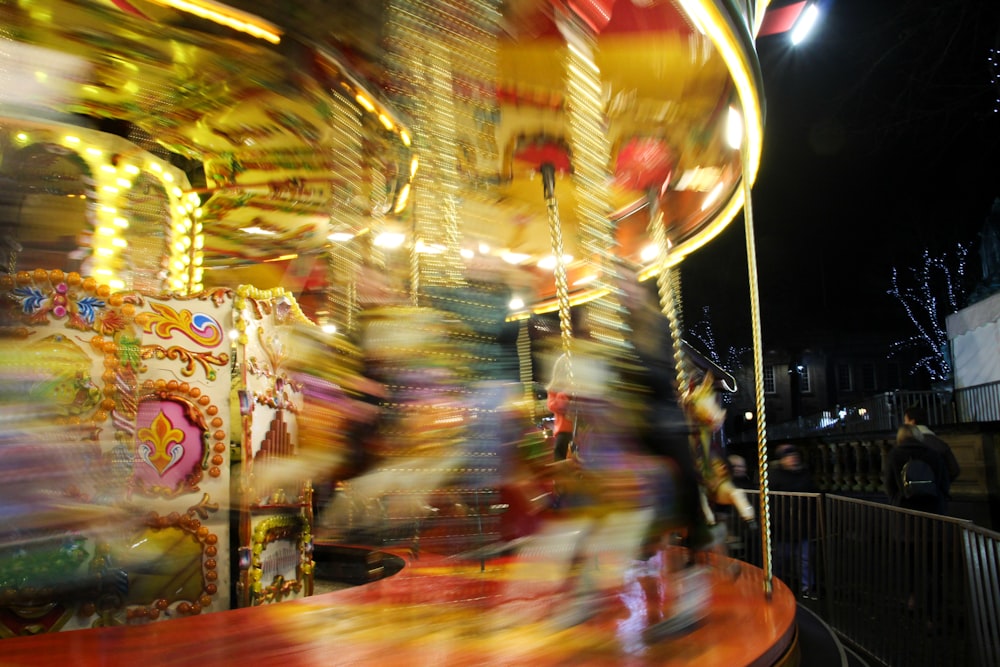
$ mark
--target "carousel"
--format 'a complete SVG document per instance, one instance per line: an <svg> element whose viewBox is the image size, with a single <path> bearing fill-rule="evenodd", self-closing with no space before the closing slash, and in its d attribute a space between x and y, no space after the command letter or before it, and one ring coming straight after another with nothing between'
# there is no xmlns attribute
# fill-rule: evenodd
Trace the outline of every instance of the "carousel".
<svg viewBox="0 0 1000 667"><path fill-rule="evenodd" d="M764 101L754 44L767 4L701 0L349 0L333 3L316 0L17 0L3 5L0 113L0 352L6 515L0 551L0 633L6 664L115 664L196 660L228 664L262 658L297 666L338 655L344 663L553 664L577 658L596 664L796 665L795 599L770 570L767 493L755 509L730 483L714 438L721 410L714 394L733 380L685 343L679 279L682 262L740 217L745 222L756 367L761 368L750 192L760 159ZM699 552L697 583L687 571L692 551L661 535L637 566L636 551L649 545L653 470L678 481L680 472L620 445L646 396L628 378L642 364L636 294L651 298L695 463L703 515L713 524L713 508L731 505L742 520L761 524L764 569L739 564L717 548ZM553 382L558 359L568 395L588 408L570 466L553 466L543 386ZM361 585L330 591L323 579L333 570ZM760 476L766 489L764 418L759 419ZM659 528L685 528L671 515Z"/></svg>

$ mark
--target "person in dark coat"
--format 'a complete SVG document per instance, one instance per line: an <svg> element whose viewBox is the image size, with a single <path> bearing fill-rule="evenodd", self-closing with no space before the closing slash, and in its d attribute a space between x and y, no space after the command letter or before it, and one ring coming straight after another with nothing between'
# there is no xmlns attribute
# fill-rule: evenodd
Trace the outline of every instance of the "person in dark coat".
<svg viewBox="0 0 1000 667"><path fill-rule="evenodd" d="M883 467L883 483L890 504L908 509L938 514L943 513L950 489L950 475L944 458L940 453L923 442L919 431L915 425L905 424L898 429L895 444L886 455ZM927 463L933 472L938 493L934 496L921 496L910 498L905 497L903 490L902 468L911 459L920 459Z"/></svg>
<svg viewBox="0 0 1000 667"><path fill-rule="evenodd" d="M933 432L926 424L927 420L925 409L918 405L911 405L904 410L903 424L916 426L916 436L921 442L942 455L948 470L949 478L949 483L953 483L960 473L960 466L950 446Z"/></svg>
<svg viewBox="0 0 1000 667"><path fill-rule="evenodd" d="M817 531L818 514L808 509L816 507L811 500L795 497L775 497L775 568L777 575L790 585L798 584L800 594L804 597L812 597L816 595L815 569L810 534ZM819 493L818 488L808 467L804 464L800 450L794 445L785 442L775 449L776 464L769 476L769 487L771 491L798 493Z"/></svg>
<svg viewBox="0 0 1000 667"><path fill-rule="evenodd" d="M811 473L804 463L800 452L796 446L787 443L778 446L776 450L777 466L770 474L769 489L775 491L809 493L818 493L819 489L812 477Z"/></svg>
<svg viewBox="0 0 1000 667"><path fill-rule="evenodd" d="M944 456L921 441L920 432L916 425L904 424L898 429L895 444L885 456L883 468L883 482L890 504L897 507L936 514L943 513L950 486L950 478ZM932 612L933 589L942 585L940 575L918 570L917 554L935 548L933 537L916 535L905 529L908 517L897 516L893 536L904 556L900 575L910 591L907 602L910 612L924 606L926 614ZM933 472L938 493L934 496L920 496L908 498L903 493L902 467L911 459L919 459L927 463Z"/></svg>

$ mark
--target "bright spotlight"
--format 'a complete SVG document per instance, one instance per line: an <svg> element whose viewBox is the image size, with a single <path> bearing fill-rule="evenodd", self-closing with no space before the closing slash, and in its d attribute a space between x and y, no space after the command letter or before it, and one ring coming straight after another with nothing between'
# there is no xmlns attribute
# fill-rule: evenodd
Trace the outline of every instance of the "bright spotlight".
<svg viewBox="0 0 1000 667"><path fill-rule="evenodd" d="M819 17L819 8L814 4L808 4L803 10L796 21L790 36L790 40L793 45L797 45L806 39L814 27Z"/></svg>

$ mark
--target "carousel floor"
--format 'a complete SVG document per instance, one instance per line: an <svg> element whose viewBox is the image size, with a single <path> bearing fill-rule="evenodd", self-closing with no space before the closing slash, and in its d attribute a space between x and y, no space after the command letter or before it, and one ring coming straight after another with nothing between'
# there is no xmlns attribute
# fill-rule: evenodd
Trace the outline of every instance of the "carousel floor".
<svg viewBox="0 0 1000 667"><path fill-rule="evenodd" d="M374 582L282 603L134 626L63 632L40 636L2 639L0 663L6 666L231 665L405 665L409 666L552 665L696 665L706 667L798 665L795 599L786 586L776 579L770 601L763 594L763 574L758 568L715 555L701 574L709 595L708 616L695 626L673 633L663 630L677 597L677 576L663 574L674 553L662 551L647 564L600 562L583 569L583 578L567 578L565 564L524 554L498 556L484 560L460 560L427 554L408 560L397 574Z"/></svg>

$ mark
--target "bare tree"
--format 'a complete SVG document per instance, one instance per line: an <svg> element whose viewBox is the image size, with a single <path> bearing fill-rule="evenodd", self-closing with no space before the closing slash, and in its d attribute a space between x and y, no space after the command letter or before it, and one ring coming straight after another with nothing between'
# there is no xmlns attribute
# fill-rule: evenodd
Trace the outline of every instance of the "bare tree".
<svg viewBox="0 0 1000 667"><path fill-rule="evenodd" d="M924 249L921 264L902 272L892 267L891 288L886 292L898 300L916 330L915 334L890 344L889 358L904 358L912 363L909 373L913 375L925 370L932 381L949 380L952 371L947 350L948 341L944 318L963 307L970 279L966 273L969 245L958 243L953 254L946 252L938 256L931 255L930 250Z"/></svg>

